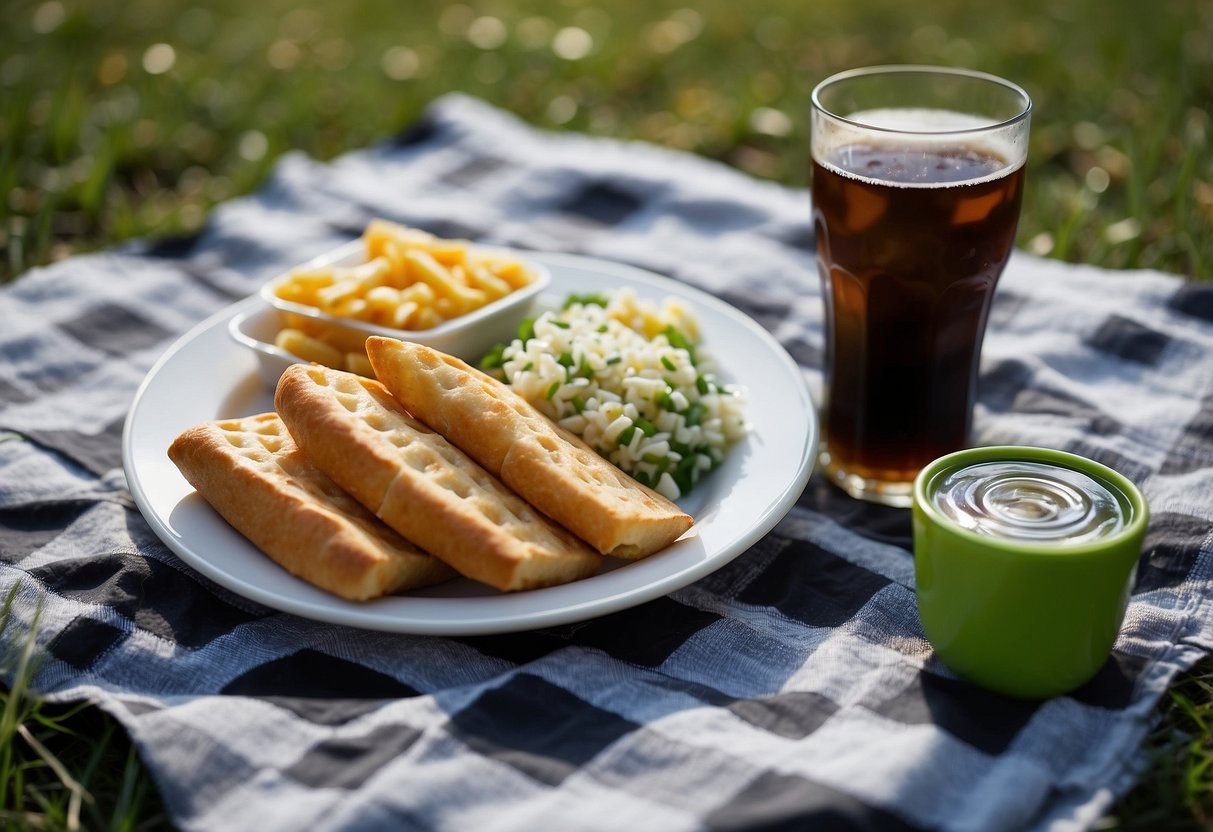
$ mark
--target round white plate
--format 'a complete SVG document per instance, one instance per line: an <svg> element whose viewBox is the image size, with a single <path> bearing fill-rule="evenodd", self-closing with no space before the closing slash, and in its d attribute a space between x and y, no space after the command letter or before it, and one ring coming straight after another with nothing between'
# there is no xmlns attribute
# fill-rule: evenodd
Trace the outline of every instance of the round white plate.
<svg viewBox="0 0 1213 832"><path fill-rule="evenodd" d="M745 394L750 433L679 505L696 519L693 529L664 551L634 563L609 559L599 575L561 586L507 594L461 578L428 590L361 603L347 602L286 573L222 520L193 490L165 454L169 444L183 429L202 421L248 415L273 409L271 392L263 382L254 353L228 337L228 320L262 302L255 296L228 307L185 334L154 365L137 392L123 432L123 460L129 487L140 509L158 536L190 566L228 589L270 607L319 620L377 630L439 635L470 635L515 631L568 623L607 614L668 594L718 569L759 540L789 511L808 481L816 454L818 421L802 373L784 349L762 328L736 309L700 291L640 269L604 261L567 255L533 254L551 270L553 298L632 287L639 297L659 300L669 295L684 299L699 319L705 347L713 354L722 380L740 385Z"/></svg>

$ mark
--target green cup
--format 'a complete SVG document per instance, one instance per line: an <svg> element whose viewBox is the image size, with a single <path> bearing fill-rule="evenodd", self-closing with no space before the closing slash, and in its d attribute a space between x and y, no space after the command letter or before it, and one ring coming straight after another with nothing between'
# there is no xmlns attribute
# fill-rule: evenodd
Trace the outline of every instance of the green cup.
<svg viewBox="0 0 1213 832"><path fill-rule="evenodd" d="M1042 448L999 446L964 450L936 459L919 473L914 483L913 532L918 606L925 633L942 661L960 676L989 689L1020 698L1039 699L1067 693L1090 679L1106 661L1123 621L1148 519L1147 503L1131 481L1107 467L1077 455Z"/></svg>

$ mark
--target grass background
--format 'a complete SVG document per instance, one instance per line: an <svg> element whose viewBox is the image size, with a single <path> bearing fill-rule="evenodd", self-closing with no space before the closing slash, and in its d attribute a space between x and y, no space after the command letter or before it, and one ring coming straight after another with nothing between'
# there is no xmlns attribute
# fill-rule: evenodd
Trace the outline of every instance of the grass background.
<svg viewBox="0 0 1213 832"><path fill-rule="evenodd" d="M321 2L160 0L8 0L0 43L0 284L33 267L135 237L188 233L201 227L213 205L257 188L281 153L296 149L325 160L404 129L437 95L456 90L483 98L541 127L650 141L717 159L753 175L799 187L807 184L807 113L812 86L832 72L863 64L906 62L968 66L1008 77L1026 86L1035 103L1026 192L1018 246L1035 254L1117 268L1157 268L1200 280L1213 278L1213 4L1203 0L1022 0L1010 4L899 0L651 0L521 0ZM18 686L4 697L0 736L0 826L73 828L72 795L80 794L79 828L130 829L164 825L155 792L121 732L96 711L68 712L41 705ZM1153 764L1103 824L1122 829L1208 828L1213 822L1213 672L1206 664L1184 677L1159 708L1159 726L1149 741Z"/></svg>
<svg viewBox="0 0 1213 832"><path fill-rule="evenodd" d="M466 4L421 0L336 3L216 0L9 1L0 44L0 281L38 264L136 236L196 230L215 203L254 188L283 151L296 149L324 159L401 130L433 98L452 89L480 96L544 127L648 140L719 159L760 177L806 185L807 116L811 87L833 71L871 63L914 62L970 66L1006 76L1026 86L1036 104L1019 245L1038 254L1114 267L1154 267L1201 279L1213 275L1213 146L1209 111L1213 94L1213 4L1203 0L1027 0L976 7L968 0L767 0L682 2L622 0L473 0Z"/></svg>

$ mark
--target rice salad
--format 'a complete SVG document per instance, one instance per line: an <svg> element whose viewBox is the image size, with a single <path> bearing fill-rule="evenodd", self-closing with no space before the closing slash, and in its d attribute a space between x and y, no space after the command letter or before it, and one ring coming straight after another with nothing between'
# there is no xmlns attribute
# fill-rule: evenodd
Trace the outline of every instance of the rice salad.
<svg viewBox="0 0 1213 832"><path fill-rule="evenodd" d="M700 345L697 321L680 302L669 297L661 305L639 300L631 289L622 289L609 299L601 296L571 296L561 310L549 311L520 325L518 337L488 354L480 365L506 383L557 424L575 434L620 469L672 500L688 493L702 476L720 464L728 448L745 435L744 398L739 388L717 381L710 355Z"/></svg>

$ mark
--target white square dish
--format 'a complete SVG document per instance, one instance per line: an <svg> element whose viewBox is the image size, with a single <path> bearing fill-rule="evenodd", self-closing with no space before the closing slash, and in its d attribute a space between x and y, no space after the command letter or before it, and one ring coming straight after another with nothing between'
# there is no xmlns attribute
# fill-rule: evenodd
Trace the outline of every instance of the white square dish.
<svg viewBox="0 0 1213 832"><path fill-rule="evenodd" d="M273 386L287 365L306 361L275 345L275 338L288 314L301 316L323 324L327 328L353 333L362 338L377 335L415 342L474 362L495 345L512 338L519 322L533 313L538 298L551 283L551 274L547 267L517 250L471 245L470 250L486 253L498 253L523 262L534 277L529 284L479 308L427 329L396 329L353 318L332 315L316 307L284 300L276 294L276 289L298 269L313 269L329 266L354 266L367 261L362 240L355 240L287 271L266 283L258 292L265 306L247 309L229 322L229 333L234 340L256 352L266 384Z"/></svg>

